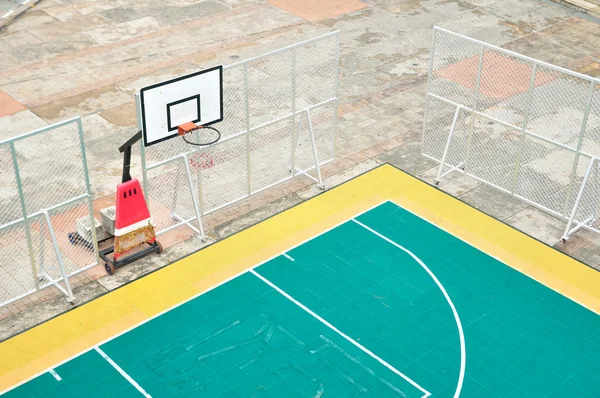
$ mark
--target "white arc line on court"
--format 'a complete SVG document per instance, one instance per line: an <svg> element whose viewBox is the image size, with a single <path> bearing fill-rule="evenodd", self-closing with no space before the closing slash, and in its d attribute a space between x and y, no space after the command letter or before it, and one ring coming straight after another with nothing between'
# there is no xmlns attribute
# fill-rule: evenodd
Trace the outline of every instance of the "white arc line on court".
<svg viewBox="0 0 600 398"><path fill-rule="evenodd" d="M409 250L357 220L352 218L352 221L391 244L400 249L412 257L430 276L436 284L446 299L452 311L458 328L461 354L461 359L459 377L456 390L453 398L458 398L461 392L465 374L466 366L466 349L464 333L458 313L452 301L444 287L434 274L426 265L422 260Z"/></svg>
<svg viewBox="0 0 600 398"><path fill-rule="evenodd" d="M2 18L6 18L11 15L14 11L15 10L12 10L10 11L5 14L4 14Z"/></svg>
<svg viewBox="0 0 600 398"><path fill-rule="evenodd" d="M111 365L132 385L146 398L152 398L142 387L117 364L105 353L97 346L93 348Z"/></svg>
<svg viewBox="0 0 600 398"><path fill-rule="evenodd" d="M368 349L338 329L333 325L301 303L295 299L276 285L258 273L253 268L248 271L253 274L278 292L292 302L319 321L361 350L367 354L394 373L425 394L420 398L426 398L432 394L418 384Z"/></svg>
<svg viewBox="0 0 600 398"><path fill-rule="evenodd" d="M62 379L54 369L50 369L49 372L57 381L61 381Z"/></svg>
<svg viewBox="0 0 600 398"><path fill-rule="evenodd" d="M296 260L290 256L286 253L285 252L281 254L283 254L283 256L284 256L290 260L290 261L294 262Z"/></svg>

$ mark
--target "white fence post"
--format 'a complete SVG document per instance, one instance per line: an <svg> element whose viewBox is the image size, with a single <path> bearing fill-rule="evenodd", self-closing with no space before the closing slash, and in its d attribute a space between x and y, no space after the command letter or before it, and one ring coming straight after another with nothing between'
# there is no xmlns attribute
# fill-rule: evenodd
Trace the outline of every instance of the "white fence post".
<svg viewBox="0 0 600 398"><path fill-rule="evenodd" d="M69 280L65 270L64 262L53 227L49 216L48 211L44 210L43 213L44 217L55 253L59 267L59 271L63 280L65 285L66 291L61 288L59 284L55 281L47 274L43 275L48 279L60 290L66 295L69 302L73 302L74 299ZM93 229L96 227L94 226L93 219L91 224Z"/></svg>
<svg viewBox="0 0 600 398"><path fill-rule="evenodd" d="M448 137L442 157L437 176L435 180L436 186L440 182L443 175L443 170L451 143L452 137L453 137L455 128L462 106L457 106L453 119L452 123ZM471 114L475 117L475 111Z"/></svg>
<svg viewBox="0 0 600 398"><path fill-rule="evenodd" d="M595 82L591 82L587 105L582 122L581 128L578 140L572 169L568 188L563 209L563 215L566 216L567 215L568 207L572 194L572 190L580 156L581 149L587 126L587 124L592 104L595 86Z"/></svg>
<svg viewBox="0 0 600 398"><path fill-rule="evenodd" d="M579 207L580 202L582 198L594 165L597 160L597 157L592 157L590 160L579 191L573 207L562 238L564 243L565 241L584 224L589 221L589 219L585 219L575 227L576 228L571 229L571 225L573 224L576 213Z"/></svg>

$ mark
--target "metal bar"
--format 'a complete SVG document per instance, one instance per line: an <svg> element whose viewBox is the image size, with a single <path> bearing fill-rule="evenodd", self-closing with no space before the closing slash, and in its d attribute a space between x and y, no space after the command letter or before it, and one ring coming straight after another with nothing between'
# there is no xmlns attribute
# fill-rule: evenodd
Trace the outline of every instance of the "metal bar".
<svg viewBox="0 0 600 398"><path fill-rule="evenodd" d="M436 31L442 32L446 34L460 38L473 43L485 46L485 47L504 54L530 62L535 63L541 66L561 72L578 78L597 83L600 83L600 79L595 78L564 68L520 54L514 52L500 47L495 46L485 42L462 35L434 25L433 29Z"/></svg>
<svg viewBox="0 0 600 398"><path fill-rule="evenodd" d="M40 263L37 278L44 273L45 251L45 223L41 223L40 227L39 236L39 255Z"/></svg>
<svg viewBox="0 0 600 398"><path fill-rule="evenodd" d="M81 151L83 169L84 173L85 182L86 190L88 197L88 206L90 218L91 232L91 236L94 253L97 263L99 258L99 252L98 243L95 225L95 221L92 196L93 197L90 179L85 146L85 141L83 133L83 128L81 120L82 119L78 119L77 122Z"/></svg>
<svg viewBox="0 0 600 398"><path fill-rule="evenodd" d="M318 179L318 184L321 189L324 190L325 186L323 182L318 155L312 121L310 109L306 110L308 124L312 147L314 160L316 168Z"/></svg>
<svg viewBox="0 0 600 398"><path fill-rule="evenodd" d="M69 295L68 291L63 288L58 282L60 281L58 281L53 278L48 274L44 272L40 274L42 278L49 281L51 285L55 286L58 290L66 296L69 297Z"/></svg>
<svg viewBox="0 0 600 398"><path fill-rule="evenodd" d="M525 113L523 121L522 130L521 128L522 133L519 142L519 148L517 154L517 158L515 162L515 166L512 179L510 192L513 194L515 189L518 177L521 161L524 144L527 133L527 129L529 117L531 106L531 102L534 88L535 84L535 80L537 72L537 65L533 64L532 71L530 81L530 85L528 93L527 102L525 108Z"/></svg>
<svg viewBox="0 0 600 398"><path fill-rule="evenodd" d="M433 67L434 58L435 54L435 48L436 32L435 28L433 31L432 38L430 55L430 59L428 69L428 73L427 86L426 93L430 93ZM429 95L426 95L424 107L424 113L422 130L421 139L421 153L423 156L424 140L427 124L428 111L429 101Z"/></svg>
<svg viewBox="0 0 600 398"><path fill-rule="evenodd" d="M451 127L445 147L436 179L435 181L437 185L441 180L443 170L453 135L460 111L463 107L459 105L456 109L451 126Z"/></svg>
<svg viewBox="0 0 600 398"><path fill-rule="evenodd" d="M595 216L591 216L579 223L568 232L568 237L572 236L575 233L581 229L596 230L588 225L595 221Z"/></svg>
<svg viewBox="0 0 600 398"><path fill-rule="evenodd" d="M464 162L460 162L457 166L449 166L449 169L444 172L440 177L440 180L447 175L455 171L463 172L464 174Z"/></svg>
<svg viewBox="0 0 600 398"><path fill-rule="evenodd" d="M142 184L144 196L146 203L147 207L150 208L150 197L148 189L148 182L146 158L146 154L144 142L143 138L140 142L140 151L142 167ZM135 93L135 98L137 121L139 131L143 130L142 129L141 106L140 97L139 93Z"/></svg>
<svg viewBox="0 0 600 398"><path fill-rule="evenodd" d="M587 127L587 124L592 104L594 93L595 85L592 81L590 88L589 95L587 103L587 107L585 111L579 136L572 169L570 177L569 185L567 189L567 193L563 209L563 214L566 218L566 216L568 205L571 199L573 186L579 160L581 148Z"/></svg>
<svg viewBox="0 0 600 398"><path fill-rule="evenodd" d="M245 102L245 108L246 130L246 146L247 180L247 191L249 195L252 191L251 184L251 153L250 130L250 121L249 98L249 76L248 65L244 63L244 74L245 78L244 80Z"/></svg>
<svg viewBox="0 0 600 398"><path fill-rule="evenodd" d="M338 30L333 32L332 32L306 40L287 46L278 49L258 56L253 57L224 66L224 70L225 69L233 68L242 65L242 64L260 60L266 57L270 56L287 51L291 49L315 42L330 36L339 35L340 31Z"/></svg>
<svg viewBox="0 0 600 398"><path fill-rule="evenodd" d="M71 302L74 301L73 295L69 281L65 271L64 262L62 256L56 237L49 215L47 211L44 211L44 215L46 222L47 226L57 259L59 267L59 270L64 281L67 293L67 300ZM92 229L94 226L92 222Z"/></svg>
<svg viewBox="0 0 600 398"><path fill-rule="evenodd" d="M162 234L177 228L183 225L187 225L187 226L198 234L201 235L201 231L200 231L195 227L191 224L191 223L196 220L196 217L193 217L187 220L180 216L175 213L172 213L172 217L180 221L181 222L177 224L164 229L159 232L157 232L157 235Z"/></svg>
<svg viewBox="0 0 600 398"><path fill-rule="evenodd" d="M33 249L30 227L28 220L27 210L25 200L19 169L16 151L14 142L9 142L10 149L17 187L25 230L31 266L35 289L39 291L39 283L37 277L37 273L35 261L35 255Z"/></svg>
<svg viewBox="0 0 600 398"><path fill-rule="evenodd" d="M500 120L480 112L473 111L472 109L464 106L455 102L436 95L428 92L428 95L436 99L449 104L456 106L460 106L466 111L475 114L488 120L490 120L502 125L518 131L522 131L522 128ZM574 152L576 151L576 149L542 136L536 134L528 130L526 133L527 135L548 143L552 144L569 151ZM588 153L582 151L580 154L588 157L592 157L592 155Z"/></svg>
<svg viewBox="0 0 600 398"><path fill-rule="evenodd" d="M481 81L482 69L485 52L485 47L481 47L480 57L479 61L478 70L474 95L472 109L476 110L479 97L480 85ZM476 117L473 113L469 127L469 131L467 140L467 144L464 163L465 165L465 169L469 161L470 151Z"/></svg>
<svg viewBox="0 0 600 398"><path fill-rule="evenodd" d="M579 191L574 204L568 221L563 236L563 241L565 241L570 237L569 232L575 216L577 210L582 197L594 164L598 158L592 157L590 160Z"/></svg>
<svg viewBox="0 0 600 398"><path fill-rule="evenodd" d="M339 104L340 80L340 35L338 30L336 33L336 73L335 106L334 113L335 117L334 130L333 142L335 143L338 135L338 116ZM334 143L333 148L333 158L337 157L336 156L336 146Z"/></svg>
<svg viewBox="0 0 600 398"><path fill-rule="evenodd" d="M192 199L197 220L202 239L206 238L203 227L202 223L201 212L199 206L198 200L196 196L196 193L193 187L193 184L191 176L191 172L189 166L187 154L184 154L183 157L184 165L188 180L189 187L191 195L192 195Z"/></svg>
<svg viewBox="0 0 600 398"><path fill-rule="evenodd" d="M307 172L303 170L297 169L297 167L295 171L299 174L303 175L314 181L318 183L319 181L318 179L312 176Z"/></svg>
<svg viewBox="0 0 600 398"><path fill-rule="evenodd" d="M296 139L297 129L296 116L295 112L296 108L296 81L297 65L296 52L295 47L292 52L292 115L293 113L292 122L291 148L290 170L293 176L295 176L296 170L295 162L296 154L296 147L297 143Z"/></svg>
<svg viewBox="0 0 600 398"><path fill-rule="evenodd" d="M64 126L73 123L77 121L81 117L73 117L75 118L68 119L64 121L51 125L29 132L18 136L6 139L0 141L0 145L7 144L11 142L15 142L42 133Z"/></svg>

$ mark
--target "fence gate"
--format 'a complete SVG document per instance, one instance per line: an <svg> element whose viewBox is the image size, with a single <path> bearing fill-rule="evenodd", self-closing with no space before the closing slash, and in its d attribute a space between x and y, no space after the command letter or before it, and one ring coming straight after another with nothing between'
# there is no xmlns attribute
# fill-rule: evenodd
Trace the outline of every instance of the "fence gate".
<svg viewBox="0 0 600 398"><path fill-rule="evenodd" d="M186 225L204 237L201 217L302 174L323 185L320 168L334 159L334 140L336 131L339 52L339 31L328 34L224 67L223 80L224 121L217 125L222 134L222 139L204 150L191 149L183 140L176 138L147 147L142 146L142 158L145 194L159 234Z"/></svg>
<svg viewBox="0 0 600 398"><path fill-rule="evenodd" d="M588 228L600 232L591 209L600 205L600 187L582 185L593 156L600 156L600 80L521 55L438 27L434 28L422 144L423 155L440 162L436 183L450 172L460 171L480 181L521 199L567 221L572 215L578 228ZM581 190L580 202L589 204L575 213L576 200ZM567 226L565 239L574 231Z"/></svg>
<svg viewBox="0 0 600 398"><path fill-rule="evenodd" d="M72 301L73 297L69 281L69 277L97 264L97 247L87 247L81 244L72 245L68 234L76 230L76 222L79 218L92 216L92 202L81 119L76 118L0 142L0 281L0 307L50 285L54 285ZM61 148L60 153L48 153L48 147Z"/></svg>

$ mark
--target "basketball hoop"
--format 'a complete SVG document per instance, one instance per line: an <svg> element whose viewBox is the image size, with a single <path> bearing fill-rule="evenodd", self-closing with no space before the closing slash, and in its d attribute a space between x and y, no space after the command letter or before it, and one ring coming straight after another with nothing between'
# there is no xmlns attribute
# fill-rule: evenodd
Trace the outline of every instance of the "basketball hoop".
<svg viewBox="0 0 600 398"><path fill-rule="evenodd" d="M221 137L221 133L215 128L211 126L207 126L197 125L192 122L187 122L178 126L178 135L182 137L187 144L195 146L207 146L212 145L219 141Z"/></svg>

